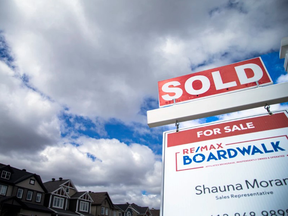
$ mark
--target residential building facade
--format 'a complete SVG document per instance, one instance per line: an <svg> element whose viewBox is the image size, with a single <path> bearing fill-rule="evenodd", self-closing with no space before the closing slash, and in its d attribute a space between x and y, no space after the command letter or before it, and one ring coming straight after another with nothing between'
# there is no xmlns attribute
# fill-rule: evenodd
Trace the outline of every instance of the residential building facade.
<svg viewBox="0 0 288 216"><path fill-rule="evenodd" d="M48 208L44 206L44 198L47 191L39 175L28 172L24 169L21 170L10 166L11 165L5 165L0 163L0 216L25 216L29 215L45 216L49 216L53 213Z"/></svg>
<svg viewBox="0 0 288 216"><path fill-rule="evenodd" d="M115 206L110 198L109 194L106 192L89 192L89 194L93 200L92 207L92 212L91 210L92 215L97 216L122 216L122 210Z"/></svg>
<svg viewBox="0 0 288 216"><path fill-rule="evenodd" d="M78 192L73 182L69 179L65 179L59 178L59 180L55 180L53 177L52 181L45 182L44 185L46 187L47 191L44 204L52 211L53 211L56 216L91 216L91 205L93 201L88 192Z"/></svg>
<svg viewBox="0 0 288 216"><path fill-rule="evenodd" d="M115 205L107 192L96 192L78 191L73 182L69 179L60 178L57 180L54 178L50 181L43 183L41 178L39 175L28 172L24 169L19 169L0 163L0 216L139 216L157 216L157 211L150 211L148 207L142 207L132 203L121 204Z"/></svg>
<svg viewBox="0 0 288 216"><path fill-rule="evenodd" d="M151 213L150 209L147 207L143 207L139 206L134 203L131 204L127 203L125 204L117 204L116 206L121 209L122 209L122 215L120 216L154 216Z"/></svg>

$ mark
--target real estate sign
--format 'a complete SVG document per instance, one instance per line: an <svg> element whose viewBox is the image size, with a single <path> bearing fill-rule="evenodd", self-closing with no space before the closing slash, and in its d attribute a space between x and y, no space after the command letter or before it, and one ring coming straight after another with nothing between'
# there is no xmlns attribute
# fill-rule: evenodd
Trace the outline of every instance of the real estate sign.
<svg viewBox="0 0 288 216"><path fill-rule="evenodd" d="M168 216L182 215L209 216L252 216L288 215L288 118L286 112L280 112L272 115L262 115L230 121L223 121L204 125L194 128L164 133L163 158L163 179L161 216Z"/></svg>
<svg viewBox="0 0 288 216"><path fill-rule="evenodd" d="M187 75L166 80L160 81L158 83L159 105L163 106L175 103L186 101L229 92L244 89L245 89L273 83L260 57L236 63L216 68Z"/></svg>

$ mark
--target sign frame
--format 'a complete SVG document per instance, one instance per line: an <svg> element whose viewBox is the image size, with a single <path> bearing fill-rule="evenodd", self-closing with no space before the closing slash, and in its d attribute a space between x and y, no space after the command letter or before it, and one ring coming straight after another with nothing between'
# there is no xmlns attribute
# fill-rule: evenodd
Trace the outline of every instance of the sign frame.
<svg viewBox="0 0 288 216"><path fill-rule="evenodd" d="M268 118L266 117L270 117L270 115L266 114L260 114L256 115L229 120L222 120L199 125L197 126L186 128L181 129L179 132L171 131L167 131L163 133L163 138L162 159L162 168L163 174L162 178L161 195L161 203L160 214L161 216L168 215L163 211L165 210L164 206L165 198L165 175L166 177L165 169L167 152L166 153L168 142L168 135L171 134L175 134L191 130L197 129L208 128L211 126L227 124L232 122L238 122L244 120L246 121L250 119L259 119L263 117ZM288 118L288 114L287 110L282 110L284 111L278 111L273 114L276 119L276 115L283 114L283 112L286 116L284 127L285 129L288 128L287 122ZM267 126L268 130L278 130L276 123L273 127L273 125L269 125ZM186 145L188 140L192 138L187 138L187 133L186 136L186 141L177 141L179 145ZM252 132L251 133L247 133L243 132L244 136L247 134L255 133L258 131L264 131L260 129L255 132L251 125L250 124ZM232 137L236 136L241 135L241 132L237 135L228 136L228 137ZM217 215L221 213L222 212L216 212L212 215ZM288 132L285 131L287 137L288 133ZM172 147L173 148L175 146L171 146L168 148ZM190 215L193 214L192 210ZM173 159L177 160L177 157ZM177 161L176 163L176 169L177 167ZM282 127L284 126L278 126L280 127L278 128ZM209 136L207 140L209 141ZM200 143L203 141L201 139ZM288 157L288 153L286 152L286 153ZM288 210L288 206L287 204L287 208ZM183 142L183 144L180 143Z"/></svg>

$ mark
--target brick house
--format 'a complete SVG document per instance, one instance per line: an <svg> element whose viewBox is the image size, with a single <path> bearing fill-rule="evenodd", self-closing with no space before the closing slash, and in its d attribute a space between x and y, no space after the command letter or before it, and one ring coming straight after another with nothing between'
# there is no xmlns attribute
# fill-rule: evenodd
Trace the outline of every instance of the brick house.
<svg viewBox="0 0 288 216"><path fill-rule="evenodd" d="M46 216L51 216L52 212L51 210L44 206L44 198L47 191L39 175L28 172L24 169L21 170L4 164L0 163L0 216L25 216L29 215Z"/></svg>

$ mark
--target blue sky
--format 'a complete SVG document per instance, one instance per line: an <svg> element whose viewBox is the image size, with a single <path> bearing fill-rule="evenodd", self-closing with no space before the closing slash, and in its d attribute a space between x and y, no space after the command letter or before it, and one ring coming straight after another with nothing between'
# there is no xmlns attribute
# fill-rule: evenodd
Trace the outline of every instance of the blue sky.
<svg viewBox="0 0 288 216"><path fill-rule="evenodd" d="M135 123L131 125L126 125L121 121L115 118L111 119L103 125L103 131L97 131L97 125L90 119L82 116L72 115L63 112L60 118L64 120L66 125L65 129L69 130L62 133L62 137L70 136L72 132L78 134L74 137L85 136L92 137L98 139L102 137L112 139L110 138L115 138L122 142L124 142L128 145L132 143L140 143L148 146L157 154L161 155L162 151L162 134L158 132L156 136L152 136L147 134L141 134L135 133L134 127L144 127L148 130L154 131L153 129L149 129L148 126ZM260 56L268 71L274 83L277 83L277 79L282 75L288 74L283 68L284 60L279 58L279 51L271 52ZM144 100L144 102L140 108L140 115L146 116L147 111L150 110L159 108L157 99L149 98ZM202 119L202 122L209 122L219 120L219 117L211 117L206 119ZM163 126L162 131L168 130L173 126L167 127Z"/></svg>
<svg viewBox="0 0 288 216"><path fill-rule="evenodd" d="M287 0L242 1L238 0L172 1L136 1L118 0L117 3L108 1L55 0L49 1L26 0L3 0L0 4L0 143L1 147L0 162L40 174L44 182L57 177L70 178L79 189L98 192L107 191L114 203L133 202L141 206L160 208L160 199L162 164L162 133L167 130L174 129L174 125L152 128L147 127L146 111L158 108L157 82L163 80L213 68L260 56L275 83L287 81L287 74L283 68L284 59L279 59L280 40L288 35L288 15L285 10L288 6ZM180 128L193 126L220 119L236 118L265 111L262 107L256 109L181 123ZM276 104L271 107L272 110L287 108L287 104Z"/></svg>

